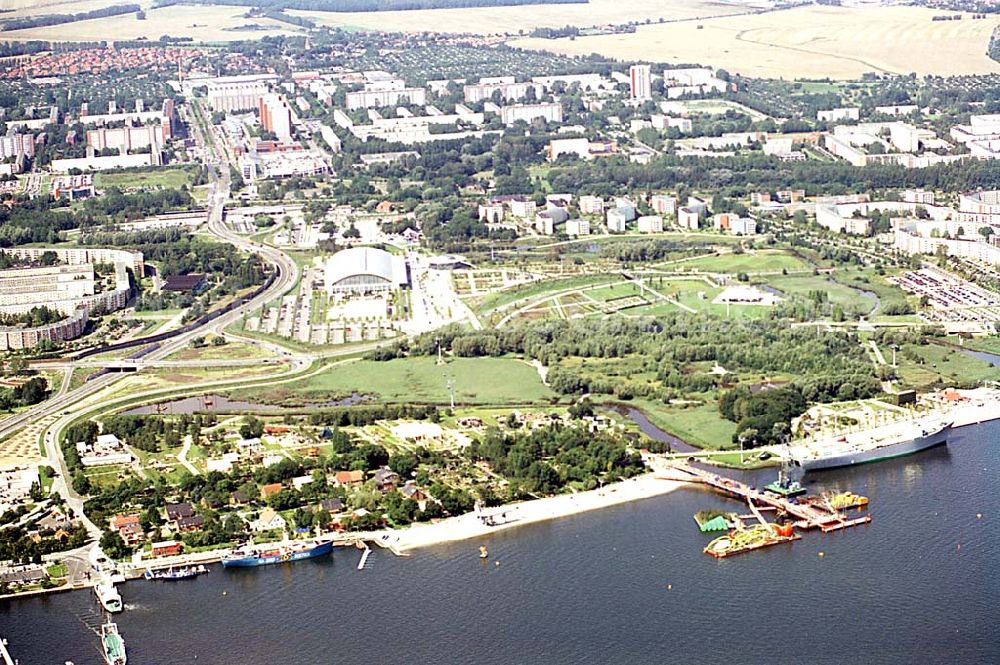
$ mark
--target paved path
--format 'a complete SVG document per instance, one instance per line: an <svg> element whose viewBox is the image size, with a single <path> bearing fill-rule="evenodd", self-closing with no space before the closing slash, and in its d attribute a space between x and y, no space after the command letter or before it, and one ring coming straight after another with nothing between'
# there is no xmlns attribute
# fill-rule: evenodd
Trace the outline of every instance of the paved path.
<svg viewBox="0 0 1000 665"><path fill-rule="evenodd" d="M190 451L193 442L193 438L190 434L185 436L182 448L178 455L178 461L194 476L200 475L198 469L191 463L187 459L188 452Z"/></svg>

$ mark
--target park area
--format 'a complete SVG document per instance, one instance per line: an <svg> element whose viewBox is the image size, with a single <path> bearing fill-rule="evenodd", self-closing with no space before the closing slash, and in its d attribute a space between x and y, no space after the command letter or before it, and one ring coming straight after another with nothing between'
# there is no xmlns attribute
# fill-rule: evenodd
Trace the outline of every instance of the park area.
<svg viewBox="0 0 1000 665"><path fill-rule="evenodd" d="M986 55L991 35L999 20L993 14L979 20L966 13L959 21L932 21L939 10L903 6L854 8L810 5L747 16L738 16L641 26L635 34L606 35L555 40L532 38L514 40L510 45L568 55L587 55L593 53L624 60L633 60L639 52L644 59L671 64L700 63L748 76L767 78L812 78L855 79L867 72L928 75L965 75L1000 72L1000 64Z"/></svg>

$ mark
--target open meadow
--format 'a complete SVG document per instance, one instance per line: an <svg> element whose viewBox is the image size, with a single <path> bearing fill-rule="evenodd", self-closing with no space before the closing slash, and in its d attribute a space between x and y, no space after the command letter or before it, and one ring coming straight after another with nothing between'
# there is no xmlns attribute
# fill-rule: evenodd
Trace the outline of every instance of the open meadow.
<svg viewBox="0 0 1000 665"><path fill-rule="evenodd" d="M723 16L747 11L754 7L755 3L667 0L660 2L649 0L592 0L587 3L421 10L369 12L344 12L288 11L290 15L307 17L320 25L392 31L460 32L465 33L487 34L528 32L538 27L559 28L569 25L584 27L662 19L679 20L710 16Z"/></svg>
<svg viewBox="0 0 1000 665"><path fill-rule="evenodd" d="M356 393L377 395L382 402L449 403L448 381L453 381L456 405L487 404L492 405L537 403L555 396L542 382L536 369L527 363L513 358L453 358L438 366L436 357L410 357L381 362L365 360L337 365L324 372L309 377L291 387L254 388L248 391L233 391L233 397L260 400L270 403L321 402Z"/></svg>
<svg viewBox="0 0 1000 665"><path fill-rule="evenodd" d="M673 64L698 62L749 76L772 78L817 78L852 79L868 72L962 75L1000 71L1000 64L985 55L991 34L1000 21L994 14L974 21L968 13L959 21L931 21L941 11L904 6L859 8L808 6L750 16L728 17L639 27L636 33L554 40L532 38L514 40L511 46L545 50L568 55L599 54L622 60L644 59Z"/></svg>

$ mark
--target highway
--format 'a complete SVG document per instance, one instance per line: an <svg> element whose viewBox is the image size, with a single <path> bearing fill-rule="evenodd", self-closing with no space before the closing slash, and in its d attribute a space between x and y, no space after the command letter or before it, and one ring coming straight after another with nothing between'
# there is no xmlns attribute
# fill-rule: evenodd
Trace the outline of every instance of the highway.
<svg viewBox="0 0 1000 665"><path fill-rule="evenodd" d="M289 256L276 248L262 246L247 240L230 231L224 224L224 206L229 197L230 181L228 166L217 161L211 153L206 151L206 164L209 168L210 188L208 203L208 231L220 240L244 251L257 253L277 271L277 277L269 288L245 304L203 325L164 342L157 350L142 359L151 366L185 347L194 339L212 332L219 333L249 311L283 295L295 285L299 278L299 268ZM69 367L57 364L65 372L62 386L49 400L0 421L0 439L13 434L31 422L62 411L120 379L128 373L109 373L69 391ZM246 341L270 347L275 345L248 339ZM73 363L73 366L94 366L83 360L86 364ZM104 361L104 366L113 366L115 361Z"/></svg>

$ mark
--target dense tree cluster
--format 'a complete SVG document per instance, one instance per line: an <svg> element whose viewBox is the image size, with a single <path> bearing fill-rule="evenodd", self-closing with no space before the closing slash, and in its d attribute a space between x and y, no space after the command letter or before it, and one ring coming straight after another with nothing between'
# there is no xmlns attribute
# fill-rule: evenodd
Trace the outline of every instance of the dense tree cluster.
<svg viewBox="0 0 1000 665"><path fill-rule="evenodd" d="M644 466L638 455L628 451L625 444L606 433L591 434L585 428L550 426L526 433L520 432L504 433L492 427L480 441L476 441L465 452L472 460L488 462L493 470L503 476L523 491L535 494L552 494L572 482L589 489L597 486L598 480L608 482L629 477L641 472Z"/></svg>
<svg viewBox="0 0 1000 665"><path fill-rule="evenodd" d="M780 438L784 429L775 425L785 424L805 411L807 403L801 391L794 384L755 391L746 386L740 386L722 394L719 400L719 412L727 419L737 423L737 428L733 438L734 442L742 440L746 448L782 442Z"/></svg>
<svg viewBox="0 0 1000 665"><path fill-rule="evenodd" d="M140 11L141 7L136 4L124 4L105 7L85 12L81 12L74 14L47 14L17 18L2 21L2 28L6 31L41 27L101 18Z"/></svg>

